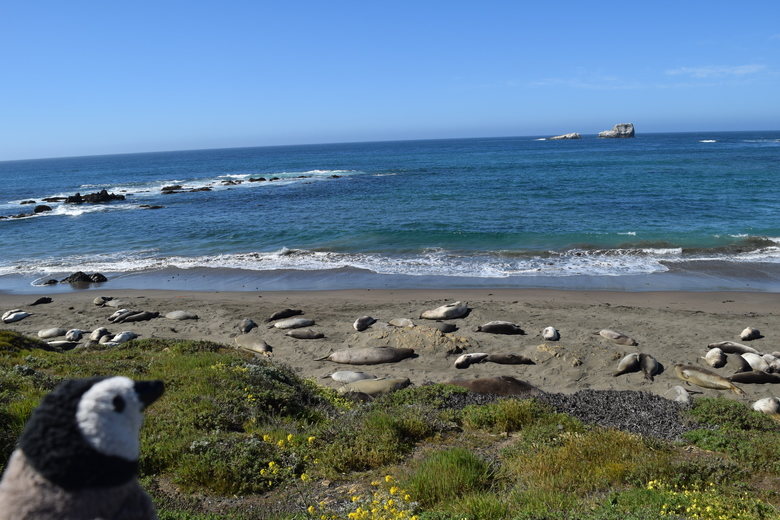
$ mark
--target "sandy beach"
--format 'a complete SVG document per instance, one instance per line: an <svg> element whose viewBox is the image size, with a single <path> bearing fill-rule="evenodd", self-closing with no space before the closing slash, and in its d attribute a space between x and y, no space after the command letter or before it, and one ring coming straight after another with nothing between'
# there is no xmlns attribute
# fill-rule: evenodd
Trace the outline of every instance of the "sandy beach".
<svg viewBox="0 0 780 520"><path fill-rule="evenodd" d="M29 306L39 296L0 294L0 310L19 308L32 313L31 317L1 327L33 336L40 330L55 327L90 331L104 326L114 333L130 329L142 338L202 339L234 345L240 320L251 317L259 326L251 332L273 346L272 358L290 366L303 376L317 379L320 384L338 387L331 379L322 378L338 370L360 370L378 377L408 377L414 385L501 375L513 376L547 391L568 393L583 389L645 391L661 395L682 382L674 375L674 363L687 363L709 368L700 357L706 353L708 343L730 340L740 342L739 334L747 326L758 328L765 337L747 343L765 354L780 350L780 299L776 294L737 292L625 292L526 290L363 290L288 292L203 292L101 289L52 295L53 303ZM351 347L390 345L413 346L417 356L394 363L365 366L345 365L319 359L336 350ZM307 340L288 338L281 329L269 329L264 319L282 308L300 309L317 323L310 329L326 334L324 339ZM422 311L458 300L466 302L472 310L467 317L448 321L459 328L448 335L432 329L433 321L418 319ZM651 354L666 368L652 383L639 372L613 377L618 361L631 351ZM533 359L535 365L503 365L484 362L459 371L452 365L460 352L515 353ZM107 319L116 309L95 306L92 299L106 295L125 302L125 308L160 312L161 316L145 322L112 324ZM741 384L746 396L691 386L690 390L711 396L720 395L749 402L780 393L774 385ZM523 327L525 335L497 335L473 331L477 326L492 320L511 321ZM639 347L618 345L594 333L605 328L620 331L638 340ZM365 314L381 321L362 333L354 330L351 323ZM200 316L197 320L175 321L163 316L173 310L189 310ZM399 329L381 324L397 318L410 318L416 326L410 329ZM540 331L550 325L560 330L561 341L544 341ZM716 372L727 377L735 370L728 363Z"/></svg>

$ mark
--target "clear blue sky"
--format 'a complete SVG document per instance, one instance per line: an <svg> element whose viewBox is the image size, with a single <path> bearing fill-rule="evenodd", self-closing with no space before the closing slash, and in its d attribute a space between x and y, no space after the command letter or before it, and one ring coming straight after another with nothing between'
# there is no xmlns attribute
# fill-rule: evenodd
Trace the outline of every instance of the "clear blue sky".
<svg viewBox="0 0 780 520"><path fill-rule="evenodd" d="M780 129L780 1L579 2L337 1L160 1L88 2L72 1L3 2L0 12L0 160L128 152L285 144L482 136L547 135L569 132L594 133L618 122L635 122L638 132Z"/></svg>

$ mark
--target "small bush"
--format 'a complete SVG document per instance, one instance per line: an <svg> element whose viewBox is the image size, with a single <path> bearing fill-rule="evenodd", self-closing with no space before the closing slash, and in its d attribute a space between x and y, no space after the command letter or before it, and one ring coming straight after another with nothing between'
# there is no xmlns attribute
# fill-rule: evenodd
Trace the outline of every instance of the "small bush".
<svg viewBox="0 0 780 520"><path fill-rule="evenodd" d="M518 430L533 423L542 416L550 412L549 408L533 400L503 399L493 403L482 405L470 405L463 408L462 419L464 426L473 429L481 429L496 432L510 432Z"/></svg>
<svg viewBox="0 0 780 520"><path fill-rule="evenodd" d="M459 497L471 492L483 490L489 486L492 480L492 472L488 463L478 457L468 450L461 448L454 448L433 453L420 463L407 480L405 486L410 492L421 504L430 506Z"/></svg>

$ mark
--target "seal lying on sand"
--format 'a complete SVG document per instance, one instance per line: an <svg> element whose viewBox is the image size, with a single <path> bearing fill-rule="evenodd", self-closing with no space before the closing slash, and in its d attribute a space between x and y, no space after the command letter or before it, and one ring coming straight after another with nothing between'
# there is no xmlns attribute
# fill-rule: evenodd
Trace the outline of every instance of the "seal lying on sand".
<svg viewBox="0 0 780 520"><path fill-rule="evenodd" d="M638 342L634 339L620 332L608 329L603 329L596 333L603 337L611 340L618 344L629 346L637 346Z"/></svg>
<svg viewBox="0 0 780 520"><path fill-rule="evenodd" d="M404 388L412 384L408 378L394 378L392 379L365 379L346 384L338 389L339 393L357 392L373 396L387 393Z"/></svg>
<svg viewBox="0 0 780 520"><path fill-rule="evenodd" d="M453 303L444 305L432 310L427 310L421 313L420 318L425 319L437 320L456 319L466 316L469 312L467 303L457 301Z"/></svg>
<svg viewBox="0 0 780 520"><path fill-rule="evenodd" d="M533 365L536 363L529 358L519 354L509 353L498 353L496 354L491 354L486 357L484 361L499 364L513 365L520 364L526 364Z"/></svg>
<svg viewBox="0 0 780 520"><path fill-rule="evenodd" d="M496 334L511 335L521 335L525 333L519 325L506 321L491 321L475 328L475 332L480 332Z"/></svg>
<svg viewBox="0 0 780 520"><path fill-rule="evenodd" d="M353 371L338 371L323 377L324 378L330 378L339 383L347 384L366 379L377 379L373 376L363 372Z"/></svg>
<svg viewBox="0 0 780 520"><path fill-rule="evenodd" d="M549 326L542 330L542 335L543 339L550 341L558 341L560 338L560 334L558 330L551 326Z"/></svg>
<svg viewBox="0 0 780 520"><path fill-rule="evenodd" d="M460 355L456 360L454 364L455 368L462 369L468 368L471 364L480 363L488 357L488 353L469 353Z"/></svg>
<svg viewBox="0 0 780 520"><path fill-rule="evenodd" d="M643 373L644 373L644 377L650 381L654 381L654 376L660 373L662 368L661 366L653 356L643 353L639 353L639 361L640 367Z"/></svg>
<svg viewBox="0 0 780 520"><path fill-rule="evenodd" d="M317 360L329 360L333 362L345 364L366 365L395 362L414 355L414 350L410 348L378 347L367 347L365 348L354 348L339 350Z"/></svg>
<svg viewBox="0 0 780 520"><path fill-rule="evenodd" d="M744 341L748 341L758 339L762 337L761 333L758 329L751 327L746 327L740 334L740 338Z"/></svg>
<svg viewBox="0 0 780 520"><path fill-rule="evenodd" d="M302 310L296 309L291 309L287 308L280 311L275 312L268 318L264 321L269 322L281 319L289 318L290 317L304 314Z"/></svg>
<svg viewBox="0 0 780 520"><path fill-rule="evenodd" d="M250 334L243 334L235 337L235 341L238 346L243 349L249 351L261 354L268 355L272 352L272 347L265 341L256 335Z"/></svg>
<svg viewBox="0 0 780 520"><path fill-rule="evenodd" d="M639 355L638 353L630 353L623 357L618 364L617 371L613 373L613 377L615 377L628 373L636 372L640 370Z"/></svg>
<svg viewBox="0 0 780 520"><path fill-rule="evenodd" d="M749 346L734 342L730 341L724 341L722 342L712 343L708 345L708 349L719 348L725 353L730 354L738 354L749 353L760 354L755 348Z"/></svg>
<svg viewBox="0 0 780 520"><path fill-rule="evenodd" d="M362 316L357 319L353 324L353 328L359 332L364 331L372 325L378 321L374 318L369 316Z"/></svg>
<svg viewBox="0 0 780 520"><path fill-rule="evenodd" d="M467 380L453 380L446 383L449 384L463 387L475 393L505 395L521 395L530 397L541 395L543 392L535 386L510 376L499 376L486 378Z"/></svg>
<svg viewBox="0 0 780 520"><path fill-rule="evenodd" d="M31 314L21 310L22 309L14 309L4 313L1 318L4 323L9 324L14 322L19 321L27 317L31 316Z"/></svg>
<svg viewBox="0 0 780 520"><path fill-rule="evenodd" d="M715 373L705 369L689 365L676 364L674 368L678 378L688 383L691 383L704 388L709 388L719 390L730 390L736 394L741 395L745 395L744 391L737 387L729 380Z"/></svg>
<svg viewBox="0 0 780 520"><path fill-rule="evenodd" d="M285 333L286 336L292 337L296 339L321 339L325 337L324 333L314 331L310 329L303 330L301 329L293 329Z"/></svg>
<svg viewBox="0 0 780 520"><path fill-rule="evenodd" d="M282 329L290 329L301 328L311 326L315 324L314 320L303 318L290 318L274 323L271 327Z"/></svg>
<svg viewBox="0 0 780 520"><path fill-rule="evenodd" d="M747 384L780 384L780 374L772 374L758 370L754 370L752 371L737 373L727 378L732 382Z"/></svg>
<svg viewBox="0 0 780 520"><path fill-rule="evenodd" d="M719 348L716 347L711 349L707 353L703 358L711 367L716 368L720 368L726 364L726 356L723 351Z"/></svg>

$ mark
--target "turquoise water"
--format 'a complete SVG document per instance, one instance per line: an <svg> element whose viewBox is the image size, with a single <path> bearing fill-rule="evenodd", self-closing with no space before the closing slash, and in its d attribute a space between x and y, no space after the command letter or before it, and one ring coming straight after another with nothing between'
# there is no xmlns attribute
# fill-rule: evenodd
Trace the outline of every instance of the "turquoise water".
<svg viewBox="0 0 780 520"><path fill-rule="evenodd" d="M340 269L403 277L412 286L416 277L435 277L437 285L457 285L467 278L500 285L533 285L533 279L580 277L613 277L660 274L696 266L697 271L727 267L731 273L780 264L780 132L640 134L634 139L616 140L585 136L582 140L548 141L530 137L394 142L210 150L0 162L0 216L31 212L33 205L20 205L27 200L50 205L54 210L34 217L0 219L4 247L0 251L0 291L6 279L36 280L77 270L100 271L113 278L165 269L219 268L266 274L281 271L307 272ZM103 189L127 196L125 201L78 205L40 202L45 197L90 193ZM161 187L177 184L186 189L209 187L211 191L162 194ZM140 205L162 205L162 209L143 209ZM250 183L256 177L279 180Z"/></svg>

